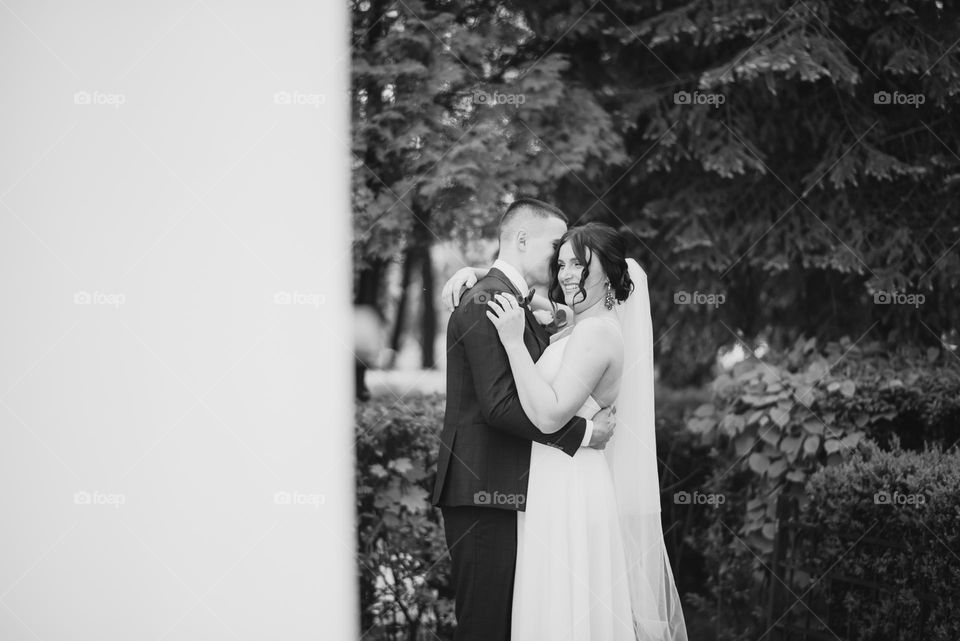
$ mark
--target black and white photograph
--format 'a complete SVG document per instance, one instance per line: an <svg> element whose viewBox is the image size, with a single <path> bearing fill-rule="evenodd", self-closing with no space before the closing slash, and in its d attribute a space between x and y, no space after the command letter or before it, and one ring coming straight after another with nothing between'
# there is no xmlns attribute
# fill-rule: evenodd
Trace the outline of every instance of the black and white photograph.
<svg viewBox="0 0 960 641"><path fill-rule="evenodd" d="M277 0L63 1L0 0L0 256L0 433L1 437L0 641L960 641L960 186L960 4L953 0Z"/></svg>
<svg viewBox="0 0 960 641"><path fill-rule="evenodd" d="M835 641L960 639L960 510L960 357L958 353L960 12L951 2L845 2L415 1L365 0L351 3L351 191L357 331L357 485L361 639L419 641Z"/></svg>

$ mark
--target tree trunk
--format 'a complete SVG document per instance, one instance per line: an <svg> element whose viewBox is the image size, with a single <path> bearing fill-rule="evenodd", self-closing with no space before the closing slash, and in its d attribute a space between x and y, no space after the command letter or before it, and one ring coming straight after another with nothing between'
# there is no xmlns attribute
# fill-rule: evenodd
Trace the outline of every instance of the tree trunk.
<svg viewBox="0 0 960 641"><path fill-rule="evenodd" d="M435 303L434 280L430 246L426 245L422 250L420 265L421 269L421 277L423 285L422 302L423 313L422 320L422 367L432 370L435 366L435 359L434 348L437 328Z"/></svg>
<svg viewBox="0 0 960 641"><path fill-rule="evenodd" d="M433 268L430 250L433 243L434 237L428 226L430 213L416 198L414 204L414 211L415 215L413 240L418 257L422 287L421 304L422 310L420 331L422 356L421 363L423 368L432 370L435 366L434 346L436 331L436 316Z"/></svg>
<svg viewBox="0 0 960 641"><path fill-rule="evenodd" d="M368 266L362 269L357 276L354 294L354 305L368 305L380 311L382 316L381 303L382 299L381 294L382 282L387 264L385 259L367 257Z"/></svg>
<svg viewBox="0 0 960 641"><path fill-rule="evenodd" d="M390 341L391 357L389 367L392 369L395 363L396 357L400 347L400 342L404 326L405 312L407 306L408 294L411 280L417 256L414 247L408 246L404 251L400 297L397 305L395 322L392 331Z"/></svg>

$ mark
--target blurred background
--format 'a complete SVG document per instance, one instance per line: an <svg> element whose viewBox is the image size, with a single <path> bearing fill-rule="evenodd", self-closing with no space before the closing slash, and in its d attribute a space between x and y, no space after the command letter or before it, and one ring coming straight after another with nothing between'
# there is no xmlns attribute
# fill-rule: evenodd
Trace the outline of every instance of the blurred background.
<svg viewBox="0 0 960 641"><path fill-rule="evenodd" d="M488 266L495 254L495 222L513 197L529 194L560 206L575 223L598 220L619 228L648 275L656 341L658 423L664 528L692 639L944 639L960 638L960 620L936 604L960 587L955 461L960 428L958 281L960 277L960 119L960 11L955 1L738 1L716 2L365 0L352 3L352 198L357 407L359 562L364 639L449 638L454 623L439 517L427 504L443 411L444 336L447 314L438 297L444 281L463 265Z"/></svg>

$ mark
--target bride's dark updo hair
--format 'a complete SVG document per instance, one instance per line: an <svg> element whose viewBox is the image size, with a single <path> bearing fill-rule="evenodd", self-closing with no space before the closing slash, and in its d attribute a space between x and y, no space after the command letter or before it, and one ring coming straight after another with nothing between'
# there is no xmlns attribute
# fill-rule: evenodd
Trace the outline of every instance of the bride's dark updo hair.
<svg viewBox="0 0 960 641"><path fill-rule="evenodd" d="M626 243L623 237L615 228L601 222L588 222L588 223L568 229L556 244L553 257L550 264L550 284L548 293L551 300L558 303L564 303L563 290L558 277L559 272L558 261L560 248L569 241L574 254L584 267L579 284L579 292L585 299L584 283L589 275L589 256L587 250L596 258L610 282L615 298L619 301L625 300L633 289L634 285L629 275L626 260Z"/></svg>

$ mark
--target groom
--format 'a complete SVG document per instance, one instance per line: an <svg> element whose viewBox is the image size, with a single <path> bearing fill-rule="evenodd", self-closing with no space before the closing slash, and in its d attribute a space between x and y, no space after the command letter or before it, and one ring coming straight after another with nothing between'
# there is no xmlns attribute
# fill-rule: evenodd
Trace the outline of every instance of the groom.
<svg viewBox="0 0 960 641"><path fill-rule="evenodd" d="M532 441L556 447L572 457L581 446L602 448L612 435L616 417L606 408L588 420L576 416L557 432L546 436L524 415L506 354L493 325L486 316L488 299L496 292L510 292L523 301L529 285L541 286L544 293L549 283L549 268L555 245L567 228L567 218L558 208L535 199L514 200L503 215L499 225L499 254L487 276L478 282L452 313L447 330L447 402L432 503L441 507L447 544L452 560L452 584L456 593L457 641L509 641L517 544L517 511L524 511ZM534 360L538 359L550 341L528 307L523 340Z"/></svg>

